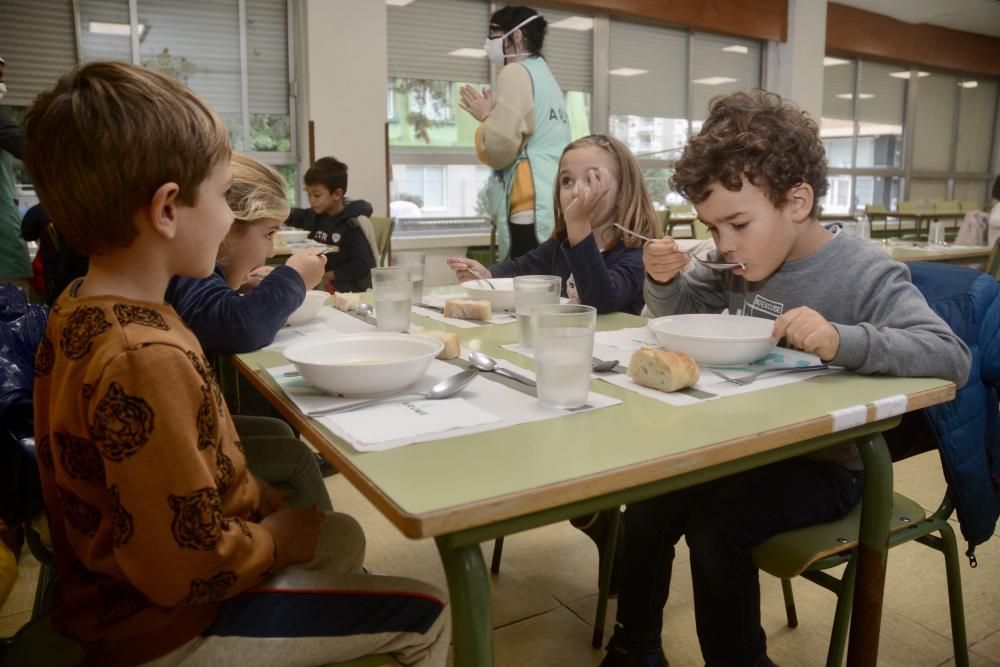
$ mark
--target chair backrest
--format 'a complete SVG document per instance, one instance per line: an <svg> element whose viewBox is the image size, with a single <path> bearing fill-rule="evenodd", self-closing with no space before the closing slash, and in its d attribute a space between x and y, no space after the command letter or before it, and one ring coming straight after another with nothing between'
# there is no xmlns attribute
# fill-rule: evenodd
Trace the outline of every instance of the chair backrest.
<svg viewBox="0 0 1000 667"><path fill-rule="evenodd" d="M887 207L883 204L879 203L874 203L865 205L865 210L866 214L870 212L886 212L888 211Z"/></svg>
<svg viewBox="0 0 1000 667"><path fill-rule="evenodd" d="M917 211L918 207L917 202L913 201L901 201L898 205L898 210L902 212L913 212Z"/></svg>
<svg viewBox="0 0 1000 667"><path fill-rule="evenodd" d="M656 215L658 220L661 236L665 235L670 227L671 209L666 209L664 210L656 211Z"/></svg>
<svg viewBox="0 0 1000 667"><path fill-rule="evenodd" d="M959 202L954 200L949 201L935 201L934 206L935 210L942 211L959 211Z"/></svg>
<svg viewBox="0 0 1000 667"><path fill-rule="evenodd" d="M390 252L391 244L391 237L395 224L394 219L386 217L370 217L373 227L379 255L376 259L379 266L385 266Z"/></svg>
<svg viewBox="0 0 1000 667"><path fill-rule="evenodd" d="M1000 238L997 238L993 246L991 253L987 262L985 272L1000 281Z"/></svg>
<svg viewBox="0 0 1000 667"><path fill-rule="evenodd" d="M961 211L966 211L981 210L981 205L974 201L962 201L958 204Z"/></svg>

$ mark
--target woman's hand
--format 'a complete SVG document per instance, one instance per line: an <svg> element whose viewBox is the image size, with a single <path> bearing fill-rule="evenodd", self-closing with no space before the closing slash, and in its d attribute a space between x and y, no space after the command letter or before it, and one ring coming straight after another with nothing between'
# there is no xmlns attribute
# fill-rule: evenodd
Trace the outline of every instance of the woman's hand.
<svg viewBox="0 0 1000 667"><path fill-rule="evenodd" d="M691 258L685 253L681 252L675 241L669 236L645 244L643 251L643 262L646 273L655 281L661 283L666 283L674 279L689 262Z"/></svg>
<svg viewBox="0 0 1000 667"><path fill-rule="evenodd" d="M477 261L466 257L452 257L447 260L449 267L456 272L459 281L482 279L490 279L492 275L490 271Z"/></svg>
<svg viewBox="0 0 1000 667"><path fill-rule="evenodd" d="M591 233L594 221L605 213L607 197L611 187L611 176L605 167L599 169L588 169L586 179L577 180L570 193L571 200L562 207L563 217L566 223L568 240L573 247Z"/></svg>
<svg viewBox="0 0 1000 667"><path fill-rule="evenodd" d="M287 259L286 265L298 272L308 290L314 289L317 284L323 279L326 265L326 257L320 254L325 249L317 248L308 248L294 254Z"/></svg>
<svg viewBox="0 0 1000 667"><path fill-rule="evenodd" d="M484 121L492 111L495 101L489 88L483 87L481 92L477 91L470 85L465 85L459 90L460 96L459 105L480 122Z"/></svg>

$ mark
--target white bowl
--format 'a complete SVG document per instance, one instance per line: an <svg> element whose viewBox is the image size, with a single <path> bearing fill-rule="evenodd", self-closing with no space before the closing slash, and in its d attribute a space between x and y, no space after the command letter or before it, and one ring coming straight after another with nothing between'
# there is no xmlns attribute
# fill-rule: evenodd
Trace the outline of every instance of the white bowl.
<svg viewBox="0 0 1000 667"><path fill-rule="evenodd" d="M515 308L513 278L492 278L488 281L496 288L492 290L485 280L474 280L462 282L461 285L472 299L489 301L494 311L512 310Z"/></svg>
<svg viewBox="0 0 1000 667"><path fill-rule="evenodd" d="M307 230L278 230L275 235L287 244L296 243L300 243L306 241L310 232Z"/></svg>
<svg viewBox="0 0 1000 667"><path fill-rule="evenodd" d="M322 306L331 295L328 292L319 290L310 290L306 292L304 302L287 319L285 326L295 326L303 324L311 320L317 316Z"/></svg>
<svg viewBox="0 0 1000 667"><path fill-rule="evenodd" d="M355 397L374 396L401 391L414 383L424 375L431 362L444 348L441 341L429 337L390 333L361 333L343 335L315 337L290 346L284 350L284 356L297 368L305 381L329 393Z"/></svg>
<svg viewBox="0 0 1000 667"><path fill-rule="evenodd" d="M771 337L774 320L746 316L711 314L688 314L661 317L651 320L648 324L660 343L666 350L686 353L702 365L741 365L750 363L767 355L776 346Z"/></svg>

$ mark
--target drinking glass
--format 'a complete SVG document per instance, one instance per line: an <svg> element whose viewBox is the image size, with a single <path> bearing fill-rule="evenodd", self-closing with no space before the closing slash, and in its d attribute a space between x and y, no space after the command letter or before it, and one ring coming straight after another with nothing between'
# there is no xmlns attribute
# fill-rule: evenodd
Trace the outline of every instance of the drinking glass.
<svg viewBox="0 0 1000 667"><path fill-rule="evenodd" d="M596 326L596 309L590 306L571 304L533 306L531 313L531 321L538 397L543 406L566 409L577 408L586 404L590 388L594 334Z"/></svg>
<svg viewBox="0 0 1000 667"><path fill-rule="evenodd" d="M866 241L871 239L871 229L869 220L859 220L857 223L857 237L861 239Z"/></svg>
<svg viewBox="0 0 1000 667"><path fill-rule="evenodd" d="M945 245L945 228L943 222L937 221L930 224L928 239L929 245Z"/></svg>
<svg viewBox="0 0 1000 667"><path fill-rule="evenodd" d="M558 304L563 280L558 276L538 275L516 276L513 281L515 306L515 311L518 323L520 345L526 348L532 348L531 309L537 305Z"/></svg>
<svg viewBox="0 0 1000 667"><path fill-rule="evenodd" d="M377 327L379 331L398 332L408 331L410 323L412 289L411 271L409 267L394 266L392 267L372 268L371 273L374 293L375 313Z"/></svg>
<svg viewBox="0 0 1000 667"><path fill-rule="evenodd" d="M423 302L424 275L426 258L424 252L410 251L403 252L394 252L392 256L392 266L404 266L410 268L412 285L412 303L418 304Z"/></svg>

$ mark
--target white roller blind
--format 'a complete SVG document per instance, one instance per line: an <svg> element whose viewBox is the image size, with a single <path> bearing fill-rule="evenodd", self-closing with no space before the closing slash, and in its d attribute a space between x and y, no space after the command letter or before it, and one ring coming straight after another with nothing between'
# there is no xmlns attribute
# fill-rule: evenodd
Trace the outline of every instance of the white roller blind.
<svg viewBox="0 0 1000 667"><path fill-rule="evenodd" d="M963 81L968 86L975 82L975 87L958 87L960 100L958 141L956 149L956 172L987 172L990 153L990 142L986 139L991 136L993 120L997 102L997 82L981 78L969 78Z"/></svg>
<svg viewBox="0 0 1000 667"><path fill-rule="evenodd" d="M565 91L571 90L588 92L592 91L593 31L593 21L592 17L565 11L546 9L541 11L548 24L547 32L543 46L542 52L561 88ZM561 27L555 24L568 19L574 20L563 25L584 27L589 24L589 29L579 29L572 27Z"/></svg>
<svg viewBox="0 0 1000 667"><path fill-rule="evenodd" d="M951 152L954 140L953 129L956 107L958 78L952 75L935 72L929 76L918 79L915 114L916 122L914 137L913 170L921 170L947 171L950 167Z"/></svg>
<svg viewBox="0 0 1000 667"><path fill-rule="evenodd" d="M903 121L907 80L893 75L905 71L903 67L863 61L861 65L859 99L859 119L861 123L881 124L895 126L903 126Z"/></svg>
<svg viewBox="0 0 1000 667"><path fill-rule="evenodd" d="M138 3L139 23L146 27L140 43L140 60L143 65L167 74L189 85L221 114L241 114L241 89L238 0L142 0Z"/></svg>
<svg viewBox="0 0 1000 667"><path fill-rule="evenodd" d="M130 22L128 0L79 0L80 26L83 62L98 60L114 60L131 62L131 43L128 31Z"/></svg>
<svg viewBox="0 0 1000 667"><path fill-rule="evenodd" d="M822 118L835 119L853 122L853 92L855 73L855 65L853 61L849 61L833 64L825 64L824 69Z"/></svg>
<svg viewBox="0 0 1000 667"><path fill-rule="evenodd" d="M739 91L747 91L760 85L761 46L759 42L728 37L718 37L713 35L695 34L693 47L692 108L693 120L703 120L707 118L710 99L717 96Z"/></svg>
<svg viewBox="0 0 1000 667"><path fill-rule="evenodd" d="M487 82L489 78L489 65L484 53L476 58L449 54L459 49L482 50L489 28L489 5L485 2L469 0L416 0L405 6L387 5L388 77L465 82Z"/></svg>
<svg viewBox="0 0 1000 667"><path fill-rule="evenodd" d="M4 0L0 16L0 54L7 62L5 76L8 92L0 104L16 106L28 106L37 94L53 86L59 76L76 64L76 49L72 9L69 0L58 0L50 2L39 2L35 0Z"/></svg>
<svg viewBox="0 0 1000 667"><path fill-rule="evenodd" d="M612 20L610 26L610 114L668 118L687 118L686 94L687 86L687 32Z"/></svg>
<svg viewBox="0 0 1000 667"><path fill-rule="evenodd" d="M246 0L247 30L247 57L249 88L249 109L251 114L263 113L284 115L289 113L288 31L287 26L287 0Z"/></svg>

